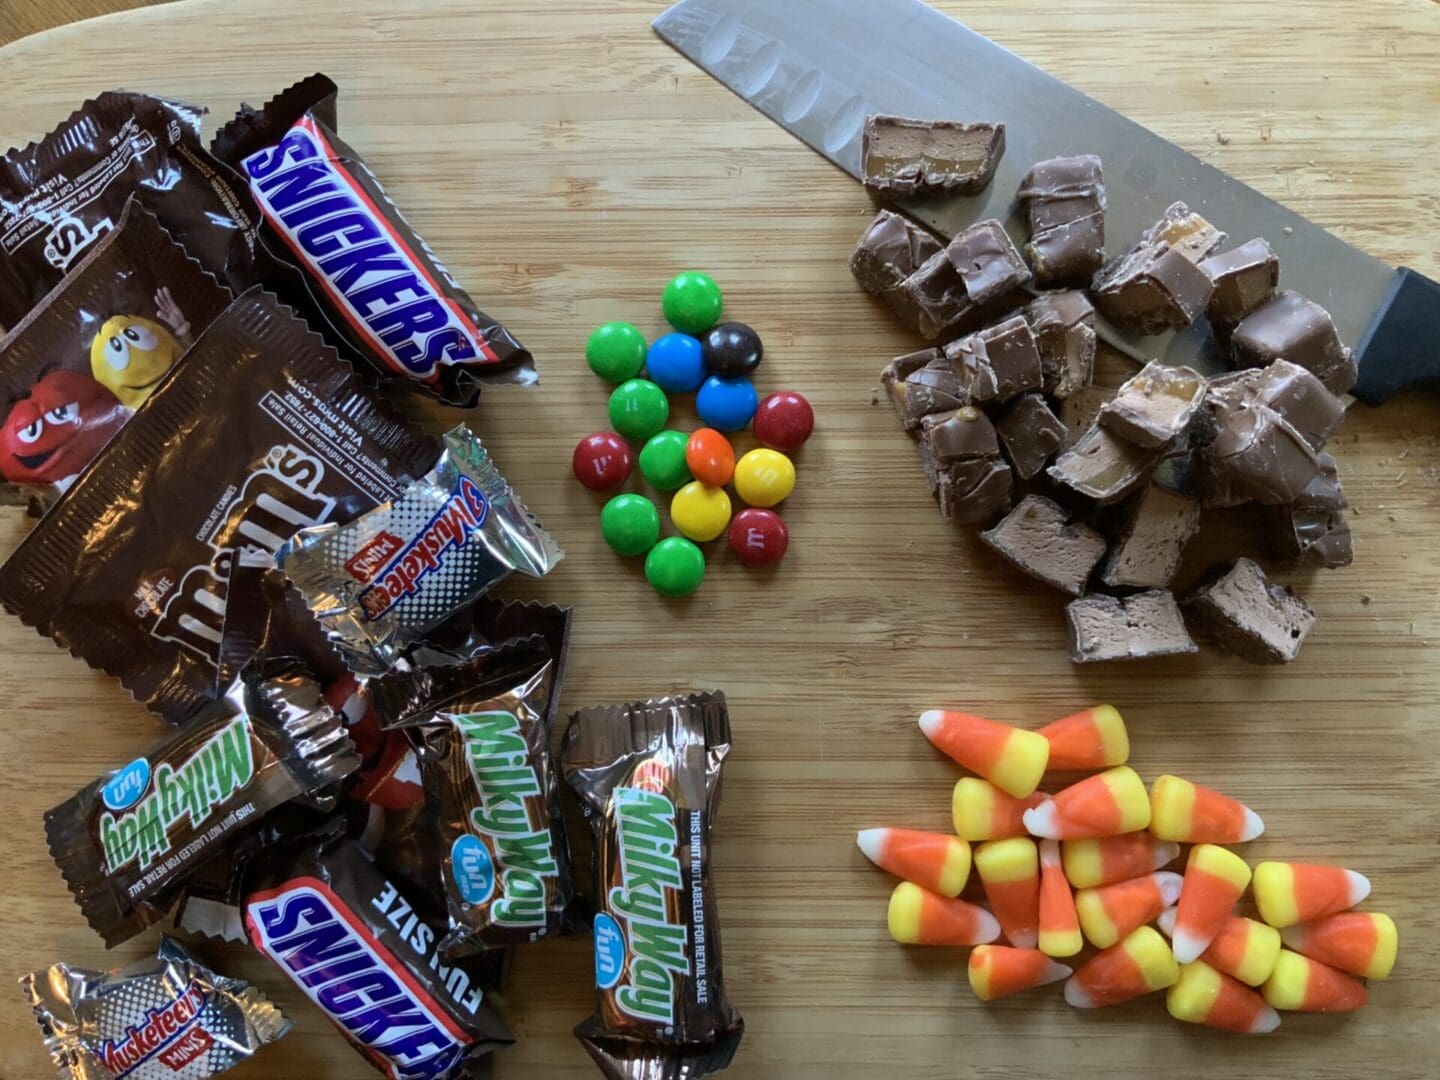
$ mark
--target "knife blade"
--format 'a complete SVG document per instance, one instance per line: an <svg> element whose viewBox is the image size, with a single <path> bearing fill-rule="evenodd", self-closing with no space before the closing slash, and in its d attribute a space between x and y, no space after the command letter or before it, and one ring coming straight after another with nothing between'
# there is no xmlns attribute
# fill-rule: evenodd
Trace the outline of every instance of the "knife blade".
<svg viewBox="0 0 1440 1080"><path fill-rule="evenodd" d="M992 184L977 196L903 201L900 207L947 238L982 217L999 218L1020 244L1029 238L1013 197L1028 166L1044 158L1094 152L1104 161L1109 200L1106 228L1112 252L1127 247L1176 200L1183 200L1239 242L1263 236L1281 258L1283 283L1330 310L1343 341L1355 344L1361 379L1353 394L1372 405L1411 385L1440 384L1440 286L1415 271L1391 267L1057 79L920 0L681 0L652 23L661 38L756 108L856 178L860 176L860 131L868 113L1005 122L1007 149ZM1224 355L1202 319L1185 332L1148 337L1129 336L1101 319L1097 329L1108 342L1139 361L1155 358L1212 372L1226 369Z"/></svg>

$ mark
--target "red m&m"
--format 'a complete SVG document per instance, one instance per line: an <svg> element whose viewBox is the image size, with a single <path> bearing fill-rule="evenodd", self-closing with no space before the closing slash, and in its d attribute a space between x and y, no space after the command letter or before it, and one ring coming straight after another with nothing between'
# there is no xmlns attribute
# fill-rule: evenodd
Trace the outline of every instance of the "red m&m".
<svg viewBox="0 0 1440 1080"><path fill-rule="evenodd" d="M803 396L794 392L779 392L768 395L759 405L753 420L755 435L764 446L781 451L793 451L806 442L814 430L814 415L811 406Z"/></svg>
<svg viewBox="0 0 1440 1080"><path fill-rule="evenodd" d="M628 444L616 434L609 432L599 432L583 438L576 447L572 459L572 468L578 480L586 487L594 491L607 491L619 487L629 476L634 466L634 459Z"/></svg>
<svg viewBox="0 0 1440 1080"><path fill-rule="evenodd" d="M761 566L777 562L787 553L789 537L788 529L779 515L768 509L748 508L735 515L731 521L728 532L728 544L737 556L748 566Z"/></svg>

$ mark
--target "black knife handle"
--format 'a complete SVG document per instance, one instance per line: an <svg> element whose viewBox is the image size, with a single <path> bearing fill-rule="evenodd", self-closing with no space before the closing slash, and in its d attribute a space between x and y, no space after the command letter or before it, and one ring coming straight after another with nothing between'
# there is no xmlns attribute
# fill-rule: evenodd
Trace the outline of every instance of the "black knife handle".
<svg viewBox="0 0 1440 1080"><path fill-rule="evenodd" d="M1379 405L1400 391L1417 386L1440 385L1440 285L1415 271L1403 267L1397 271L1377 311L1355 350L1360 379L1350 392L1359 400L1369 405Z"/></svg>

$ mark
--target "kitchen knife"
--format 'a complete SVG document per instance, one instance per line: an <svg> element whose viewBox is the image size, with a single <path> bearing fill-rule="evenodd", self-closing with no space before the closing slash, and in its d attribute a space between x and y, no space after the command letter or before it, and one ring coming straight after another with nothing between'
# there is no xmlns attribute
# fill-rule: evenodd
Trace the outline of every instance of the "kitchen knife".
<svg viewBox="0 0 1440 1080"><path fill-rule="evenodd" d="M1354 396L1373 405L1412 385L1440 385L1440 286L1413 270L1392 268L1062 82L919 0L680 0L653 23L657 34L716 79L853 176L860 176L860 131L868 113L1005 122L1007 149L991 186L976 196L902 202L903 209L947 237L982 218L999 218L1019 243L1029 239L1013 197L1028 166L1047 157L1095 153L1104 161L1109 200L1105 227L1112 252L1126 248L1176 200L1183 200L1239 242L1263 236L1282 259L1282 283L1329 309L1342 339L1355 345L1360 374ZM1203 319L1183 333L1146 337L1129 336L1100 320L1099 331L1106 340L1139 361L1154 358L1215 372L1227 366Z"/></svg>

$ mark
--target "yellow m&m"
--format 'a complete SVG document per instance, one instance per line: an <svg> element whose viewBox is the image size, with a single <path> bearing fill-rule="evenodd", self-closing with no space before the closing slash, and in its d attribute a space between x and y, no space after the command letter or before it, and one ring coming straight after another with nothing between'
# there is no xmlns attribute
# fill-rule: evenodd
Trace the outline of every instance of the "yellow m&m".
<svg viewBox="0 0 1440 1080"><path fill-rule="evenodd" d="M731 517L731 505L729 497L723 489L706 485L699 481L691 481L680 488L672 498L670 510L673 524L688 539L698 542L705 542L715 539L725 531Z"/></svg>
<svg viewBox="0 0 1440 1080"><path fill-rule="evenodd" d="M795 472L793 464L785 455L773 450L761 448L749 451L740 458L734 469L733 482L737 493L750 506L767 508L778 504L790 495L795 485Z"/></svg>

